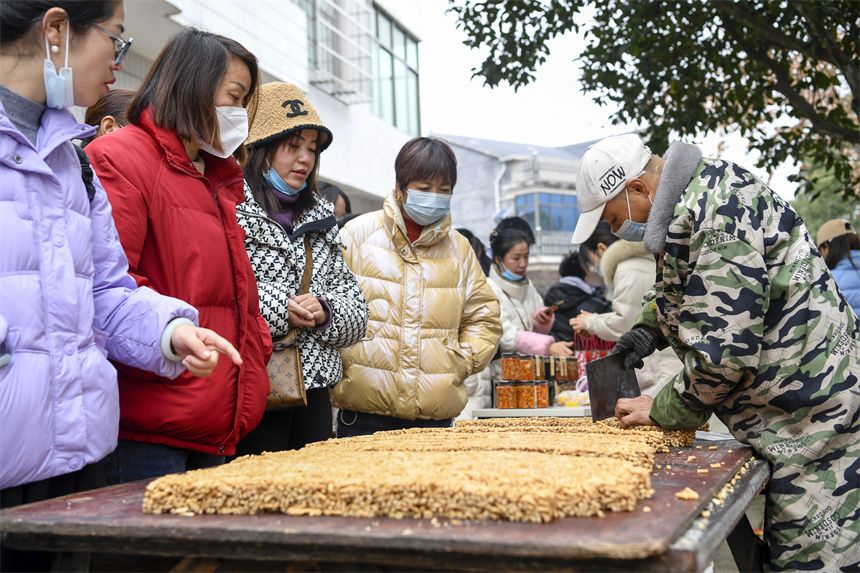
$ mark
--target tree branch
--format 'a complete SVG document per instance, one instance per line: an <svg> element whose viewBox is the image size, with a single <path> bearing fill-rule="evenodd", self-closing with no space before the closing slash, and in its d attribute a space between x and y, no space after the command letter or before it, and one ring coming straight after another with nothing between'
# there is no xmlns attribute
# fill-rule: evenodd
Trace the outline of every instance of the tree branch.
<svg viewBox="0 0 860 573"><path fill-rule="evenodd" d="M781 94L785 96L798 115L808 119L817 131L842 138L851 143L860 144L860 130L851 129L828 120L820 115L813 105L793 88L790 76L786 69L762 51L755 47L733 29L723 19L725 30L749 56L766 65L776 76L774 86Z"/></svg>
<svg viewBox="0 0 860 573"><path fill-rule="evenodd" d="M786 35L775 29L741 6L730 1L720 0L710 0L709 4L719 12L732 18L732 22L756 32L762 37L777 46L802 53L811 58L815 59L816 57L811 46L795 38ZM724 23L728 28L729 22L721 16Z"/></svg>
<svg viewBox="0 0 860 573"><path fill-rule="evenodd" d="M806 19L813 31L821 40L825 49L844 76L852 93L853 107L855 114L860 115L860 69L849 55L845 54L842 50L833 40L831 36L816 17L815 11L808 11L803 2L797 2L795 6L799 13Z"/></svg>

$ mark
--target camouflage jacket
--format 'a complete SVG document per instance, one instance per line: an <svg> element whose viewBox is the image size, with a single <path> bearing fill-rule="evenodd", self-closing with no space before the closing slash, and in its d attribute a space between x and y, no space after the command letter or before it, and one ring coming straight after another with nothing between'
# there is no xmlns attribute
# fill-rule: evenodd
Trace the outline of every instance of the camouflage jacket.
<svg viewBox="0 0 860 573"><path fill-rule="evenodd" d="M684 370L655 399L650 415L660 425L673 426L701 423L713 410L738 440L748 444L769 461L773 472L768 491L769 544L775 570L818 564L832 571L860 560L860 519L857 508L860 503L860 323L834 282L801 219L788 204L744 168L725 161L704 159L696 147L676 142L670 149L646 229L645 246L659 258L657 284L638 321L659 330L684 363Z"/></svg>

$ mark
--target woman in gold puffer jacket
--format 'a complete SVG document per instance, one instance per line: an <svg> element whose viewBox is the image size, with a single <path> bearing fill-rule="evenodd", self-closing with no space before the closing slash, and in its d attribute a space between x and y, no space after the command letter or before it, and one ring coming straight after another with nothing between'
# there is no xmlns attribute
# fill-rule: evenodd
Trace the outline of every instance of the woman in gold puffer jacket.
<svg viewBox="0 0 860 573"><path fill-rule="evenodd" d="M350 221L341 231L345 259L358 281L369 307L369 324L364 339L342 351L344 378L333 390L333 404L339 408L337 435L345 437L401 428L448 426L466 405L467 393L463 379L483 369L494 355L501 333L498 303L467 240L452 229L448 206L456 179L456 157L448 145L432 138L416 138L404 145L395 162L397 185L382 209Z"/></svg>

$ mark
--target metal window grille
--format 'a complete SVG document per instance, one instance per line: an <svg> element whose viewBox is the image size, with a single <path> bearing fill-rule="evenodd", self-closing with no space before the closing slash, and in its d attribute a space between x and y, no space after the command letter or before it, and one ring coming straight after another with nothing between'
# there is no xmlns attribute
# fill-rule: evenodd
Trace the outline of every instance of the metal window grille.
<svg viewBox="0 0 860 573"><path fill-rule="evenodd" d="M373 7L370 0L306 0L311 15L309 32L310 40L311 64L310 83L347 104L371 102L373 44L372 27Z"/></svg>

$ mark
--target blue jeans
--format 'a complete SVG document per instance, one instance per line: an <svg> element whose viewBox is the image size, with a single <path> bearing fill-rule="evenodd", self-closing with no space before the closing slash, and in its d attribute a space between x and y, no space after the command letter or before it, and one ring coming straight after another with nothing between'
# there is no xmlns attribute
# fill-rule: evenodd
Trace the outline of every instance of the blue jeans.
<svg viewBox="0 0 860 573"><path fill-rule="evenodd" d="M124 440L119 440L114 456L115 462L108 467L108 481L113 484L130 482L145 479L149 479L173 473L179 473L187 471L220 465L225 462L225 456L219 456L175 448L163 445Z"/></svg>

